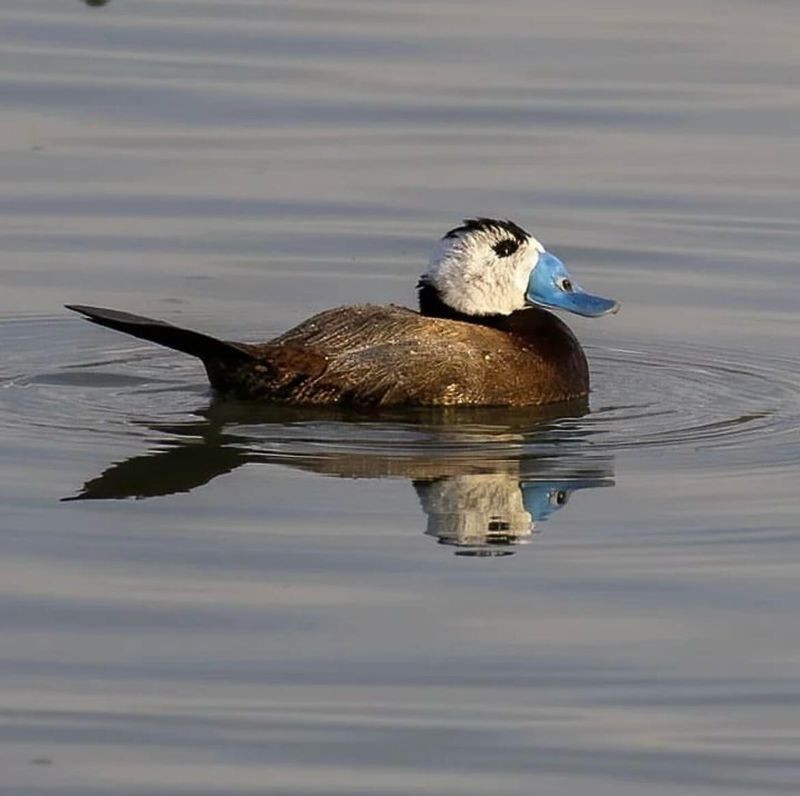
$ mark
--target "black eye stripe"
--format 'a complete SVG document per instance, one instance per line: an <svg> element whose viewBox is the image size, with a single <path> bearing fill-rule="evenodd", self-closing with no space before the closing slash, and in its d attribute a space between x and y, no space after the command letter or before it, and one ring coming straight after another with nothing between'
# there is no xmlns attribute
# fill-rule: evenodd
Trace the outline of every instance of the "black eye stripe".
<svg viewBox="0 0 800 796"><path fill-rule="evenodd" d="M505 239L496 243L492 248L499 257L508 257L519 249L519 242L513 239Z"/></svg>

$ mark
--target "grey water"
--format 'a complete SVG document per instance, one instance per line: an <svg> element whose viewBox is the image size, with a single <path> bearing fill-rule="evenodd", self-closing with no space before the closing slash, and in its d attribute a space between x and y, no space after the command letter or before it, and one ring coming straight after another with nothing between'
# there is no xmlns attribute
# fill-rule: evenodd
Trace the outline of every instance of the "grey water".
<svg viewBox="0 0 800 796"><path fill-rule="evenodd" d="M0 0L0 792L22 796L183 794L584 795L796 793L800 790L800 418L798 332L800 225L800 4L772 0L410 2L201 0ZM620 315L600 320L566 318L587 349L594 386L588 403L539 411L459 410L361 415L257 407L215 400L196 361L90 325L61 309L65 302L117 307L236 339L263 340L319 310L344 303L415 303L415 284L435 239L466 216L512 217L546 243L587 288L622 301Z"/></svg>

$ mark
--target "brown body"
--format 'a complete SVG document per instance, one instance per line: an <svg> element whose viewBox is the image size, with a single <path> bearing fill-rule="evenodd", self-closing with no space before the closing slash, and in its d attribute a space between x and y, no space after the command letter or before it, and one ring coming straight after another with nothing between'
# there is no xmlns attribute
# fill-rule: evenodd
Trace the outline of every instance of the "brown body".
<svg viewBox="0 0 800 796"><path fill-rule="evenodd" d="M479 405L510 406L540 405L585 397L589 388L588 367L579 343L564 323L547 311L533 308L507 315L468 320L429 316L398 306L359 305L336 308L318 314L265 344L231 343L140 316L88 307L73 307L94 322L198 356L203 360L212 386L223 395L298 405L337 405L358 407Z"/></svg>
<svg viewBox="0 0 800 796"><path fill-rule="evenodd" d="M256 359L231 366L223 362L206 363L212 383L220 390L242 397L274 400L296 404L346 404L358 406L425 405L539 405L586 396L589 387L586 359L576 339L563 323L545 310L527 310L505 318L506 328L422 315L404 307L364 305L335 308L310 318L269 343L247 347Z"/></svg>

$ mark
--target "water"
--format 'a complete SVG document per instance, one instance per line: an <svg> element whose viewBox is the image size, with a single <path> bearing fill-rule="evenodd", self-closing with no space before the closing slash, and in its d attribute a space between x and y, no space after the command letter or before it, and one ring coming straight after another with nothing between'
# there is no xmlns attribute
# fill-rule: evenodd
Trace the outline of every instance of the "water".
<svg viewBox="0 0 800 796"><path fill-rule="evenodd" d="M798 633L800 407L797 344L799 7L787 2L561 3L204 2L200 0L0 2L0 216L0 589L0 792L24 796L127 794L627 794L796 793L800 776ZM545 241L588 288L623 301L620 315L599 321L568 319L586 347L594 376L590 403L544 411L467 410L356 416L215 402L195 361L89 325L60 308L70 302L126 308L231 338L264 339L318 310L346 302L414 302L414 284L435 237L475 213L512 217Z"/></svg>

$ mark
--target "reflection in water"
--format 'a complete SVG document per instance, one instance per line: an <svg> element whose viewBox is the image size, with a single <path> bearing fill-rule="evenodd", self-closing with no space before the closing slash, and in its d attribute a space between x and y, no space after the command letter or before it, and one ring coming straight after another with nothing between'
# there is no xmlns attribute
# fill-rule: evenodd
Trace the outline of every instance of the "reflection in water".
<svg viewBox="0 0 800 796"><path fill-rule="evenodd" d="M575 490L613 485L613 459L606 455L589 455L585 435L575 435L573 427L558 422L584 415L586 404L519 410L474 408L402 411L366 418L333 409L306 409L217 402L198 413L198 420L167 425L148 424L147 428L164 436L149 453L115 463L65 501L155 497L190 491L249 462L279 464L320 474L352 478L406 478L412 482L427 518L426 533L444 544L458 547L457 555L483 556L510 555L513 546L530 542L538 524L567 503Z"/></svg>
<svg viewBox="0 0 800 796"><path fill-rule="evenodd" d="M419 481L414 482L422 507L428 517L427 534L436 537L441 544L458 546L457 555L511 555L511 545L527 544L531 541L536 525L542 522L554 511L566 505L571 494L578 489L614 485L609 475L598 474L595 478L577 480L539 481L523 482L505 473L489 473L454 476L427 482Z"/></svg>

